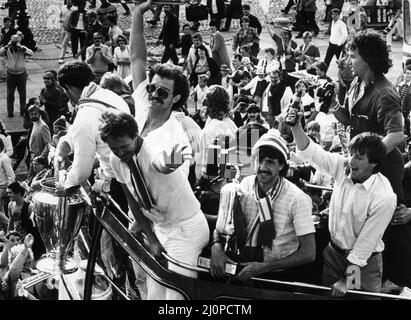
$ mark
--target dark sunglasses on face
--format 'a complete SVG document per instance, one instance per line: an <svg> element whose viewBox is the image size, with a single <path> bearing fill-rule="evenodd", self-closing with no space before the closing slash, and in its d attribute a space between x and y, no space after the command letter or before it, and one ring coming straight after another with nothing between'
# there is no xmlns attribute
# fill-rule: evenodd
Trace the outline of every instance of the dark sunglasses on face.
<svg viewBox="0 0 411 320"><path fill-rule="evenodd" d="M158 97L164 100L168 98L169 97L169 93L166 89L159 87L158 87L154 84L148 84L147 83L146 90L148 93L152 93L157 92Z"/></svg>

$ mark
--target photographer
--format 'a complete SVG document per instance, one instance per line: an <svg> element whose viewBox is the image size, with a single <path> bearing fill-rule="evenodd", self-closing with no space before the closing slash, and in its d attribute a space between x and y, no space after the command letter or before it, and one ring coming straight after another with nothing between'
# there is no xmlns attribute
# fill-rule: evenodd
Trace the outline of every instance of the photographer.
<svg viewBox="0 0 411 320"><path fill-rule="evenodd" d="M89 64L94 72L95 76L94 82L99 84L102 77L108 70L108 66L113 60L110 48L101 42L105 40L103 36L99 31L93 34L94 44L88 47L86 53L86 58L85 62Z"/></svg>
<svg viewBox="0 0 411 320"><path fill-rule="evenodd" d="M5 57L7 73L6 77L7 89L7 107L8 117L14 117L14 94L17 87L20 97L20 113L22 116L25 110L26 98L26 85L27 81L26 56L33 56L33 51L25 46L21 45L21 37L15 34L11 38L10 42L4 47L0 49L0 57Z"/></svg>

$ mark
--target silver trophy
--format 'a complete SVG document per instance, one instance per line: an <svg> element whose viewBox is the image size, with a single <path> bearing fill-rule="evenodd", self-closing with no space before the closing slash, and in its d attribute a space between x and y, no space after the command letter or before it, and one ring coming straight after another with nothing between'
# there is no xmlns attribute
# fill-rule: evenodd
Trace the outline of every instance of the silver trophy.
<svg viewBox="0 0 411 320"><path fill-rule="evenodd" d="M228 183L221 188L220 194L220 198L218 215L216 225L216 229L220 236L224 238L225 242L225 246L224 251L227 251L229 243L235 232L234 218L236 206L239 205L239 197L244 191L241 185L237 183Z"/></svg>
<svg viewBox="0 0 411 320"><path fill-rule="evenodd" d="M36 268L40 271L56 275L71 273L77 271L77 264L69 254L73 248L74 241L80 229L82 218L86 208L86 202L84 197L80 190L73 192L70 196L60 197L55 194L57 180L54 178L44 180L41 184L42 190L33 195L34 211L37 226L46 248L47 253L45 258L41 258L36 264Z"/></svg>

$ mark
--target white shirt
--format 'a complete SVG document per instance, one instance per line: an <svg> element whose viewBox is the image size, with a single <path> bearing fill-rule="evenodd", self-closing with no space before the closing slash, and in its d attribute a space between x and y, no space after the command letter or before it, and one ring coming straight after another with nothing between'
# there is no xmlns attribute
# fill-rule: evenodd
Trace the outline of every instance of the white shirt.
<svg viewBox="0 0 411 320"><path fill-rule="evenodd" d="M330 113L326 114L323 112L319 112L314 120L319 123L320 127L320 139L326 142L332 142L335 135L335 131L332 124L338 122L333 113L329 112Z"/></svg>
<svg viewBox="0 0 411 320"><path fill-rule="evenodd" d="M315 165L323 172L332 176L335 180L334 190L331 199L329 209L329 227L331 239L337 246L350 252L347 258L350 263L364 267L373 252L380 252L384 250L384 244L381 238L391 219L397 204L397 198L387 178L380 173L371 175L365 182L353 184L350 173L347 177L346 170L348 163L347 159L341 155L324 151L322 147L311 141L304 151L298 150L297 155Z"/></svg>
<svg viewBox="0 0 411 320"><path fill-rule="evenodd" d="M72 168L68 173L67 178L65 183L67 188L81 184L85 182L91 174L95 157L97 156L104 174L107 178L112 178L114 175L110 165L109 158L111 151L107 144L102 141L100 135L99 130L101 123L101 114L109 109L102 104L92 103L85 103L80 106L73 124L69 128L64 140L68 142L74 152L74 156ZM103 101L124 112L131 113L127 104L120 96L109 90L100 88L95 92L89 98Z"/></svg>
<svg viewBox="0 0 411 320"><path fill-rule="evenodd" d="M12 156L14 151L13 150L12 142L11 137L10 135L6 136L0 134L0 138L3 142L4 146L4 151L7 156L10 157Z"/></svg>
<svg viewBox="0 0 411 320"><path fill-rule="evenodd" d="M185 172L182 167L177 168L173 173L165 174L158 172L153 165L153 159L157 159L162 156L162 149L153 145L145 139L137 155L132 158L138 161L139 166L145 179L146 184L154 205L165 212L165 220L161 224L168 224L172 225L190 218L197 214L202 214L199 203L192 191ZM134 189L131 179L131 173L128 166L112 153L110 156L110 162L117 180L121 183L125 184L133 196L137 199L137 194Z"/></svg>
<svg viewBox="0 0 411 320"><path fill-rule="evenodd" d="M203 106L203 101L205 97L205 94L208 88L208 86L204 86L202 89L198 83L194 90L196 94L197 98L196 106L197 110L202 108Z"/></svg>
<svg viewBox="0 0 411 320"><path fill-rule="evenodd" d="M344 44L348 37L348 33L346 25L343 21L339 19L340 20L334 21L332 21L330 39L329 37L329 42L333 44L338 46L342 46Z"/></svg>
<svg viewBox="0 0 411 320"><path fill-rule="evenodd" d="M15 180L15 176L10 158L2 151L1 153L0 151L0 186L6 186L13 182Z"/></svg>
<svg viewBox="0 0 411 320"><path fill-rule="evenodd" d="M84 18L84 14L80 12L77 24L75 27L75 29L81 30L85 30L84 21L83 16Z"/></svg>

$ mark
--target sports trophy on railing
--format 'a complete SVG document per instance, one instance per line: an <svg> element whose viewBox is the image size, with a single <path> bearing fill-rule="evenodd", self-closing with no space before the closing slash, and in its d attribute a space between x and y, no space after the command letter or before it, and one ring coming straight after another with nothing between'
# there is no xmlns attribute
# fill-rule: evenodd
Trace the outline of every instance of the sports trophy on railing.
<svg viewBox="0 0 411 320"><path fill-rule="evenodd" d="M43 189L33 195L34 211L36 222L47 251L46 257L40 259L37 263L36 268L40 271L55 275L71 273L77 271L77 264L70 255L77 235L80 229L82 218L86 208L86 202L84 197L79 189L72 191L69 195L61 197L55 194L57 182L55 178L44 179L41 185Z"/></svg>

